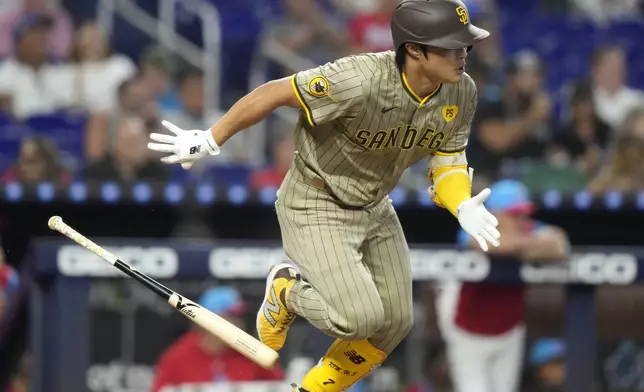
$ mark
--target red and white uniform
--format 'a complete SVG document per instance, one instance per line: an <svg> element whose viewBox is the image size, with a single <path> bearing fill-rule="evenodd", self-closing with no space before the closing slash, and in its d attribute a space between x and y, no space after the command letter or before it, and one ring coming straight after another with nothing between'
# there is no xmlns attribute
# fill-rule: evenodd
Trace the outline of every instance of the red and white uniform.
<svg viewBox="0 0 644 392"><path fill-rule="evenodd" d="M447 346L447 354L455 392L518 392L522 370L526 329L524 324L525 302L524 285L505 285L469 282L450 282L440 282L438 288L436 306L439 327ZM468 235L462 232L459 235L459 243L463 248L467 243ZM534 224L530 230L537 230L542 225Z"/></svg>
<svg viewBox="0 0 644 392"><path fill-rule="evenodd" d="M517 392L521 373L524 349L525 327L523 323L524 299L523 287L491 285L463 282L449 282L441 285L437 301L437 310L439 327L447 345L447 354L455 392Z"/></svg>

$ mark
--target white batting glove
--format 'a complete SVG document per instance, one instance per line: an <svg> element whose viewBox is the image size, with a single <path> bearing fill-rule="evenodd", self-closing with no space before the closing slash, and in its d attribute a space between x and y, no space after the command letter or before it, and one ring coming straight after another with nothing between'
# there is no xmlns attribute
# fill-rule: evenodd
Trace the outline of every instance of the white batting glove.
<svg viewBox="0 0 644 392"><path fill-rule="evenodd" d="M459 206L457 212L457 218L462 228L476 240L483 251L488 251L488 242L494 246L499 246L500 233L497 229L498 221L496 217L487 210L483 204L491 194L491 190L486 188L477 195L462 202Z"/></svg>
<svg viewBox="0 0 644 392"><path fill-rule="evenodd" d="M208 155L219 155L220 149L213 137L210 130L184 130L169 122L164 120L162 124L165 128L172 132L175 136L166 134L153 133L149 135L151 139L163 143L148 143L147 147L152 150L172 154L160 159L162 163L171 164L181 163L182 167L187 170L192 166L195 161Z"/></svg>

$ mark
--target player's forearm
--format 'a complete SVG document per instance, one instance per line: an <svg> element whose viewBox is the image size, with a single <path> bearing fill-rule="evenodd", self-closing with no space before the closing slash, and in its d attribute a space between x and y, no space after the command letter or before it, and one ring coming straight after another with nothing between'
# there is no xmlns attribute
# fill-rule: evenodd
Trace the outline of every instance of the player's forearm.
<svg viewBox="0 0 644 392"><path fill-rule="evenodd" d="M459 166L440 167L433 170L430 174L430 179L434 184L434 190L438 204L450 211L453 215L457 215L457 210L460 204L471 197L471 184L466 165L457 165Z"/></svg>
<svg viewBox="0 0 644 392"><path fill-rule="evenodd" d="M567 237L563 231L554 228L552 229L548 229L544 232L536 235L522 253L524 258L528 260L537 260L542 261L561 260L567 257L569 253L569 242Z"/></svg>
<svg viewBox="0 0 644 392"><path fill-rule="evenodd" d="M299 103L294 94L289 78L269 82L255 89L235 103L221 119L211 127L212 136L220 147L228 140L237 133L258 123L266 118L276 109L281 106L299 107Z"/></svg>

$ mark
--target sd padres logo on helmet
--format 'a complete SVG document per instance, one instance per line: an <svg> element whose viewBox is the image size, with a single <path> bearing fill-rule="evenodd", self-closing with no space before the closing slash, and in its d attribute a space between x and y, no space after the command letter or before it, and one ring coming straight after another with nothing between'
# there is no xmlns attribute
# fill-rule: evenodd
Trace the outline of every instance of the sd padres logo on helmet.
<svg viewBox="0 0 644 392"><path fill-rule="evenodd" d="M459 16L459 21L463 24L468 24L469 22L469 16L467 11L465 7L461 6L459 6L456 8L456 12Z"/></svg>

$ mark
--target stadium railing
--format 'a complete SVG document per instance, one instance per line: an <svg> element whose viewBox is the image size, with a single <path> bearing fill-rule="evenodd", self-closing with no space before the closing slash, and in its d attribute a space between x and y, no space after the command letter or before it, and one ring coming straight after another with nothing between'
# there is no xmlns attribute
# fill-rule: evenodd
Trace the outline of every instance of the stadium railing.
<svg viewBox="0 0 644 392"><path fill-rule="evenodd" d="M166 0L159 2L160 7L158 17L152 15L143 10L133 0L100 0L98 13L99 21L108 33L112 33L112 23L116 14L146 34L155 39L167 49L171 50L186 61L204 72L205 88L205 108L220 108L221 62L222 32L220 15L216 7L210 2L206 0L194 0L190 2L184 2L180 0ZM202 20L202 33L204 45L203 49L177 34L175 12L179 4L185 6L190 3L194 14Z"/></svg>

